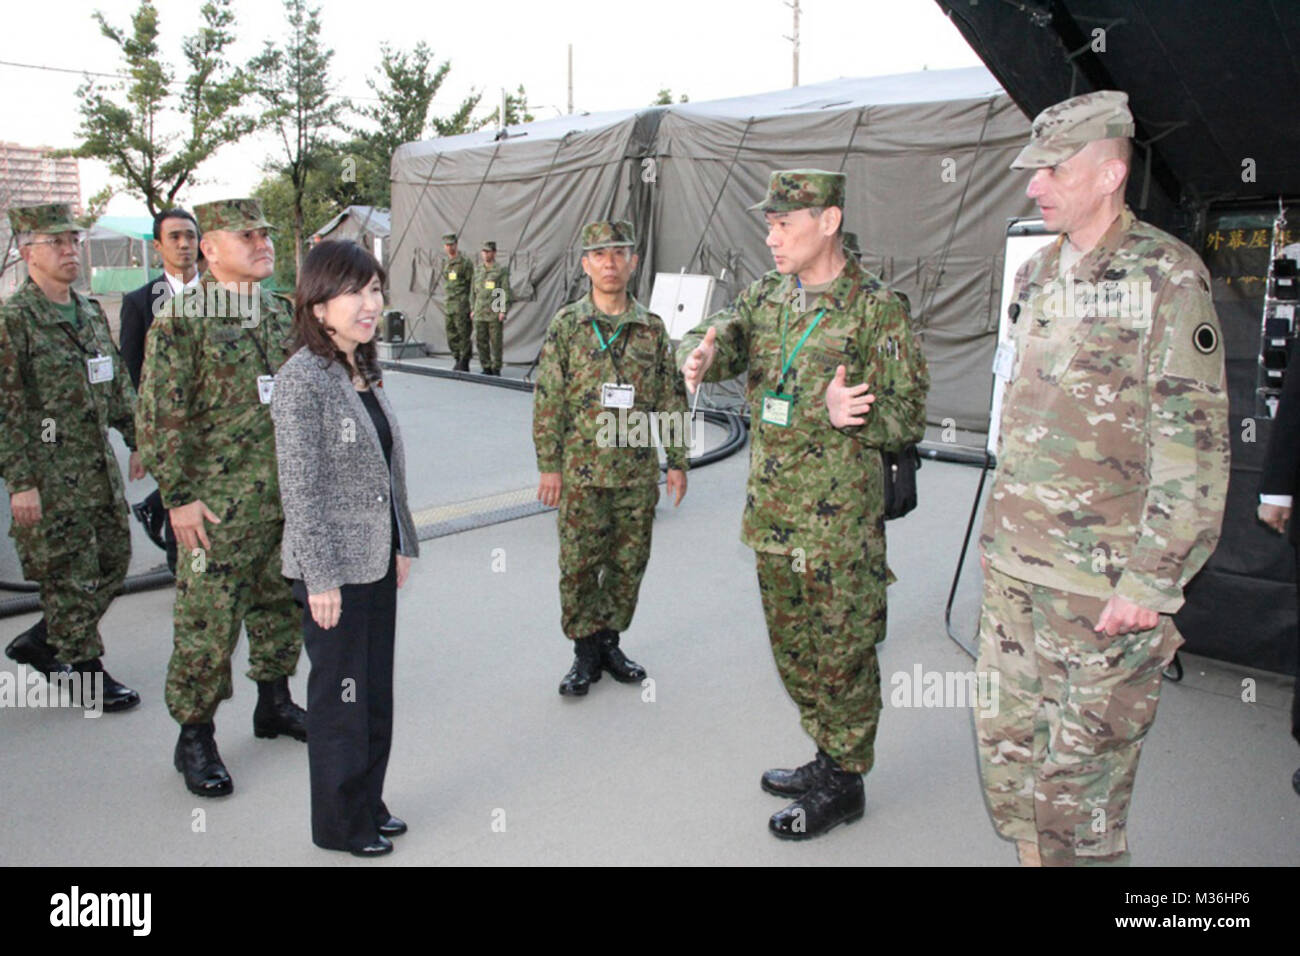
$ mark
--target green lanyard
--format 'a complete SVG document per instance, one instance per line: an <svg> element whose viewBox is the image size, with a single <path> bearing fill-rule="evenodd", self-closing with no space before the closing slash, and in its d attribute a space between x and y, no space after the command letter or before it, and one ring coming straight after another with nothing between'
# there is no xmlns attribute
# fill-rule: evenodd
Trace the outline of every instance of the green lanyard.
<svg viewBox="0 0 1300 956"><path fill-rule="evenodd" d="M824 315L825 309L821 309L811 324L801 337L788 359L786 357L786 335L789 317L789 308L787 304L783 316L782 325L781 354L782 366L777 388L779 392L783 391L785 379L797 355Z"/></svg>
<svg viewBox="0 0 1300 956"><path fill-rule="evenodd" d="M591 323L602 352L607 351L609 346L613 344L625 327L626 323L619 325L612 336L606 342L599 328L595 319L591 319Z"/></svg>

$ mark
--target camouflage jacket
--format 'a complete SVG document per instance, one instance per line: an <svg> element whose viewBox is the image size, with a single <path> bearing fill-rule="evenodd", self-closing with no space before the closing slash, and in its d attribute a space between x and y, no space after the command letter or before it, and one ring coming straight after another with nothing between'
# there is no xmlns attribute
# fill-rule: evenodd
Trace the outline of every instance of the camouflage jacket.
<svg viewBox="0 0 1300 956"><path fill-rule="evenodd" d="M609 316L598 310L589 294L559 311L547 329L535 376L533 432L539 472L562 472L564 483L602 487L623 487L659 481L658 455L651 434L651 423L657 424L659 443L664 447L670 469L686 469L689 448L688 415L684 383L673 362L667 331L662 321L629 295L629 309L620 316ZM634 407L625 411L602 407L602 385L616 381L634 386ZM603 350L593 325L594 320L609 349ZM673 414L656 416L658 422L647 417L650 412Z"/></svg>
<svg viewBox="0 0 1300 956"><path fill-rule="evenodd" d="M462 306L468 306L472 290L474 268L469 258L459 252L455 257L449 258L442 268L442 277L445 296L448 303L456 303Z"/></svg>
<svg viewBox="0 0 1300 956"><path fill-rule="evenodd" d="M732 308L711 316L685 336L677 352L678 368L703 338L709 326L717 327L717 354L705 380L720 381L747 372L747 394L751 411L751 460L741 539L754 550L771 553L844 554L878 560L881 577L886 576L881 450L894 450L923 438L929 377L926 360L912 332L907 305L852 257L825 293L805 293L801 304L795 277L769 272L740 294ZM846 384L869 383L876 400L862 425L836 429L830 422L824 394L839 365L846 366ZM790 426L764 424L761 413L765 392L779 390L782 326L788 305L787 356L821 312L822 317L791 364L783 390L794 399Z"/></svg>
<svg viewBox="0 0 1300 956"><path fill-rule="evenodd" d="M1208 272L1194 251L1168 234L1139 221L1126 209L1094 248L1078 262L1066 283L1058 277L1061 239L1034 254L1018 271L1013 292L1015 360L1003 400L996 475L979 540L988 562L1007 575L1058 590L1106 598L1113 593L1160 613L1174 613L1183 603L1182 587L1206 561L1219 538L1229 470L1228 401L1219 326L1210 295Z"/></svg>
<svg viewBox="0 0 1300 956"><path fill-rule="evenodd" d="M257 377L276 371L291 354L291 313L285 300L259 290L257 323L241 318L239 300L207 273L198 286L167 302L147 336L136 422L144 464L157 480L165 507L175 507L201 499L228 527L282 521L271 407L259 401Z"/></svg>
<svg viewBox="0 0 1300 956"><path fill-rule="evenodd" d="M507 311L512 301L510 293L510 279L508 267L499 262L490 266L480 263L475 269L474 279L472 313L475 321L487 321Z"/></svg>
<svg viewBox="0 0 1300 956"><path fill-rule="evenodd" d="M29 279L0 309L0 472L10 492L38 489L44 511L98 507L125 502L121 473L106 432L109 426L120 430L129 448L136 445L132 414L136 396L124 364L111 338L107 320L99 304L73 291L72 298L76 306L76 326L69 325L35 282ZM86 360L98 354L109 357L113 364L113 379L91 385Z"/></svg>

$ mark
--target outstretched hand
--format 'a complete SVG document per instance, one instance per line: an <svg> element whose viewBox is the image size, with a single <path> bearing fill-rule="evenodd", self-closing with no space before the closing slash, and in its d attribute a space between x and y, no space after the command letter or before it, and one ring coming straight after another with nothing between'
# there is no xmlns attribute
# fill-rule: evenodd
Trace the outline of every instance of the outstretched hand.
<svg viewBox="0 0 1300 956"><path fill-rule="evenodd" d="M682 370L688 391L693 395L702 382L716 355L716 328L710 325L702 342L690 354L683 365Z"/></svg>

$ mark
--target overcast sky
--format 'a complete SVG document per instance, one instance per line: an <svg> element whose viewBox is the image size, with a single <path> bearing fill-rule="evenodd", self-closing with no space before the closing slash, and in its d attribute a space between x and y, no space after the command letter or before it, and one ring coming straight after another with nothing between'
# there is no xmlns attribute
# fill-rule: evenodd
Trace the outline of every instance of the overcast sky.
<svg viewBox="0 0 1300 956"><path fill-rule="evenodd" d="M423 39L453 67L432 109L449 113L471 89L484 91L485 113L498 101L500 88L525 84L533 113L540 119L565 111L567 45L573 44L575 112L633 108L649 104L662 86L700 101L790 87L792 9L782 0L657 0L653 3L567 0L506 0L452 3L404 0L321 0L323 38L334 51L331 72L335 92L355 98L371 95L364 81L379 63L381 41L407 50ZM802 0L800 83L979 65L980 61L932 0ZM127 29L137 0L49 0L5 6L6 29L0 36L0 62L115 73L122 67L114 44L101 36L91 12L102 9L111 23ZM0 138L25 145L72 146L77 143L79 75L0 64ZM263 175L261 165L278 142L262 133L223 149L199 169L201 182L180 196L185 205L249 192ZM231 61L251 57L285 28L282 5L272 0L235 0L239 38L229 50ZM181 39L194 29L201 0L158 0L162 45L168 59L181 73ZM83 203L110 179L103 164L82 160L81 165ZM142 202L121 194L108 208L115 215L144 215Z"/></svg>

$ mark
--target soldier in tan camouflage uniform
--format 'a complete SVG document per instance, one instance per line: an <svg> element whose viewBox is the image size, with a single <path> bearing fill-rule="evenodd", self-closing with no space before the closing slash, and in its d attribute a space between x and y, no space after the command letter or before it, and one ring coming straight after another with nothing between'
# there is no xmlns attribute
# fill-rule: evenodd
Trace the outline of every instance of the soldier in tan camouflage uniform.
<svg viewBox="0 0 1300 956"><path fill-rule="evenodd" d="M106 429L115 427L132 449L136 443L132 417L135 395L100 305L70 289L80 270L80 228L66 203L10 208L9 220L30 278L0 309L0 475L8 486L13 520L10 530L26 576L39 584L44 617L6 647L9 658L47 673L103 673L103 710L121 711L139 704L139 695L103 671L99 622L126 576L130 557L130 538L122 480ZM129 476L134 481L145 475L137 452L130 455Z"/></svg>
<svg viewBox="0 0 1300 956"><path fill-rule="evenodd" d="M166 699L171 715L182 726L173 761L191 791L204 797L228 794L234 786L215 745L213 719L220 701L232 696L230 660L243 624L249 634L249 676L258 682L258 702L254 715L254 735L272 738L282 733L305 741L305 712L291 701L287 678L295 671L302 644L301 619L279 561L283 529L273 425L269 410L275 372L291 353L291 315L287 303L260 288L273 271L274 255L267 222L256 199L238 199L195 206L208 268L199 285L170 300L156 319L147 338L136 423L145 464L155 477L177 537L180 553L174 614L174 647L168 669Z"/></svg>
<svg viewBox="0 0 1300 956"><path fill-rule="evenodd" d="M633 226L625 221L589 223L582 231L583 267L592 282L590 293L559 311L547 330L536 373L533 432L540 478L538 499L559 509L562 627L574 645L575 661L558 689L562 695L583 696L605 669L619 682L641 681L646 672L619 649L620 633L630 625L650 550L660 468L651 430L656 427L668 461L667 489L677 505L686 492L688 428L685 394L675 369L665 325L626 291L637 264Z"/></svg>
<svg viewBox="0 0 1300 956"><path fill-rule="evenodd" d="M511 303L509 270L505 265L496 263L497 250L495 240L483 242L482 253L483 262L475 271L472 313L482 374L499 376L502 365L503 326Z"/></svg>
<svg viewBox="0 0 1300 956"><path fill-rule="evenodd" d="M458 235L449 232L442 237L447 258L442 270L446 315L446 331L449 349L455 360L454 370L468 371L473 349L472 325L470 315L471 298L473 290L473 266L469 258L458 251Z"/></svg>
<svg viewBox="0 0 1300 956"><path fill-rule="evenodd" d="M1127 815L1141 744L1155 717L1163 668L1183 641L1170 617L1183 604L1183 588L1209 557L1218 539L1228 479L1229 449L1223 351L1205 267L1189 246L1135 218L1123 203L1134 127L1125 93L1104 91L1074 98L1043 111L1013 168L1035 169L1027 194L1039 203L1047 229L1064 234L1029 258L1015 277L1009 341L1000 345L995 371L1006 383L997 455L998 469L979 539L986 573L978 668L998 679L998 708L976 715L981 772L992 817L999 834L1017 841L1022 864L1127 863Z"/></svg>
<svg viewBox="0 0 1300 956"><path fill-rule="evenodd" d="M768 770L761 778L764 791L797 799L770 819L769 830L782 839L806 839L863 816L865 801L862 775L871 770L882 697L876 647L886 636L886 586L895 580L886 563L882 450L895 450L921 439L929 380L926 361L912 334L906 303L844 251L840 231L845 192L845 175L818 169L773 172L765 199L754 208L765 212L775 267L743 292L732 308L709 318L684 338L677 352L689 388L746 373L751 413L751 463L741 539L756 551L759 588L774 656L785 687L799 708L802 726L819 747L815 760L793 770Z"/></svg>

